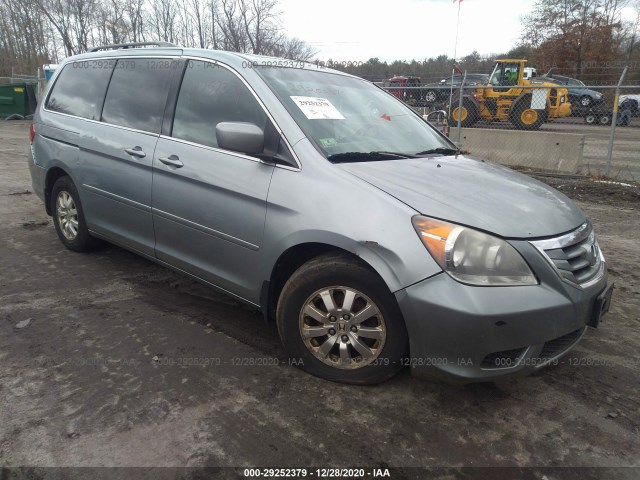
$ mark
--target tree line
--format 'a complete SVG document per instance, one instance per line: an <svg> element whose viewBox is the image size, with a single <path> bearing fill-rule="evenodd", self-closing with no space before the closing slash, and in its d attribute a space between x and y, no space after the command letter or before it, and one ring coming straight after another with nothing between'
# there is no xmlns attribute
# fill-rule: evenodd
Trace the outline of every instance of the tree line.
<svg viewBox="0 0 640 480"><path fill-rule="evenodd" d="M299 60L309 60L317 52L303 41L286 35L278 19L280 13L277 0L0 0L0 76L8 76L13 72L26 74L35 72L38 66L48 63L58 63L65 57L83 52L94 46L120 43L164 41L188 47L208 48L283 57Z"/></svg>
<svg viewBox="0 0 640 480"><path fill-rule="evenodd" d="M640 82L640 40L638 36L640 25L640 0L536 0L532 12L523 18L524 33L522 40L522 47L534 62L548 67L555 66L570 75L591 83L616 83L625 64L630 66L628 81ZM635 13L635 19L624 20L622 14L624 8Z"/></svg>
<svg viewBox="0 0 640 480"><path fill-rule="evenodd" d="M67 56L83 52L94 45L146 41L166 41L189 47L208 48L277 56L298 60L316 60L316 51L302 40L287 36L280 23L278 0L0 0L0 76L7 76L13 71L20 73L33 73L40 64L57 63ZM640 0L535 0L531 13L522 18L522 37L516 46L505 45L505 51L491 54L473 53L456 60L445 55L421 60L383 62L378 58L344 64L334 63L334 67L378 82L394 75L415 75L427 81L435 81L450 75L454 66L469 72L490 73L494 59L501 57L527 58L540 75L553 68L558 73L579 78L591 85L616 83L625 64L631 66L626 83L640 84ZM635 19L624 20L622 14L624 8L635 12ZM499 28L499 21L491 28Z"/></svg>

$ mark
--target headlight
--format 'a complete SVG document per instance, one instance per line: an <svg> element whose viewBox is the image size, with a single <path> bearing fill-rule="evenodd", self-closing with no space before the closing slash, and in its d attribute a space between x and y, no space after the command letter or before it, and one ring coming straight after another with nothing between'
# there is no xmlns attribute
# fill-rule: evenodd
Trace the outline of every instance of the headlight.
<svg viewBox="0 0 640 480"><path fill-rule="evenodd" d="M473 229L422 216L415 216L412 220L415 229L426 248L443 270L456 280L462 283L483 286L538 285L536 277L520 254L509 244L503 240Z"/></svg>
<svg viewBox="0 0 640 480"><path fill-rule="evenodd" d="M560 103L562 104L566 102L566 99L564 95L563 94L560 98Z"/></svg>

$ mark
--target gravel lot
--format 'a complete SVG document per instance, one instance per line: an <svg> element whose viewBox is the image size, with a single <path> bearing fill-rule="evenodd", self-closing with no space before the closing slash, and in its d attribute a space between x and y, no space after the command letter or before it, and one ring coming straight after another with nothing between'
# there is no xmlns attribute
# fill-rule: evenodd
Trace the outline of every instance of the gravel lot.
<svg viewBox="0 0 640 480"><path fill-rule="evenodd" d="M121 466L422 467L501 466L640 467L640 199L638 188L586 181L549 180L574 199L593 221L617 287L611 311L601 329L591 330L567 360L532 376L503 383L457 387L416 380L405 371L390 382L373 388L338 385L312 377L287 364L274 327L265 325L260 315L236 301L115 246L107 246L93 254L75 254L62 247L38 197L32 193L26 161L28 122L0 122L0 467L33 466ZM614 469L605 478L640 478L639 469ZM422 478L410 470L393 478ZM575 478L601 478L598 470ZM541 474L530 473L517 478L542 478Z"/></svg>

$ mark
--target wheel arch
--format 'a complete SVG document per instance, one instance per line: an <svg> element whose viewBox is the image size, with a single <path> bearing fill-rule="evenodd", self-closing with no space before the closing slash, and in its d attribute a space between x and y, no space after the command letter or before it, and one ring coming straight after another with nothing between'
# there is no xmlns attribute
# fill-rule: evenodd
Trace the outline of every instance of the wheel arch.
<svg viewBox="0 0 640 480"><path fill-rule="evenodd" d="M399 279L387 262L377 253L361 244L359 248L353 248L343 244L339 246L334 243L329 243L311 241L294 244L290 246L280 254L271 269L268 279L263 282L260 297L261 309L266 321L270 322L275 320L275 313L279 297L286 282L297 269L307 262L322 255L329 253L338 253L350 258L369 269L383 281L391 293L402 288Z"/></svg>
<svg viewBox="0 0 640 480"><path fill-rule="evenodd" d="M462 99L463 97L463 105L465 101L469 101L476 108L478 113L480 112L481 108L481 104L474 95L470 94L463 94ZM452 97L451 107L452 109L458 106L460 98L460 93Z"/></svg>
<svg viewBox="0 0 640 480"><path fill-rule="evenodd" d="M45 202L45 208L48 215L50 216L52 215L51 206L51 193L54 185L56 181L60 178L64 176L72 177L65 169L58 165L55 165L47 170L45 178L45 186L44 190Z"/></svg>

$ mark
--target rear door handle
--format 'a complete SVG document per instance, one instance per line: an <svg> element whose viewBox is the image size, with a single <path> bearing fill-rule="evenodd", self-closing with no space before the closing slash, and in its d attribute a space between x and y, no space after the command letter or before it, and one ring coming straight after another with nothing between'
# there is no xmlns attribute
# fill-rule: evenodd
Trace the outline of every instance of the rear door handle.
<svg viewBox="0 0 640 480"><path fill-rule="evenodd" d="M132 148L126 148L125 151L128 154L135 157L142 158L146 157L145 153L140 146L136 146Z"/></svg>
<svg viewBox="0 0 640 480"><path fill-rule="evenodd" d="M180 168L184 165L182 161L180 161L178 156L174 155L172 155L168 157L162 157L158 158L159 161L166 165L171 166L175 168Z"/></svg>

